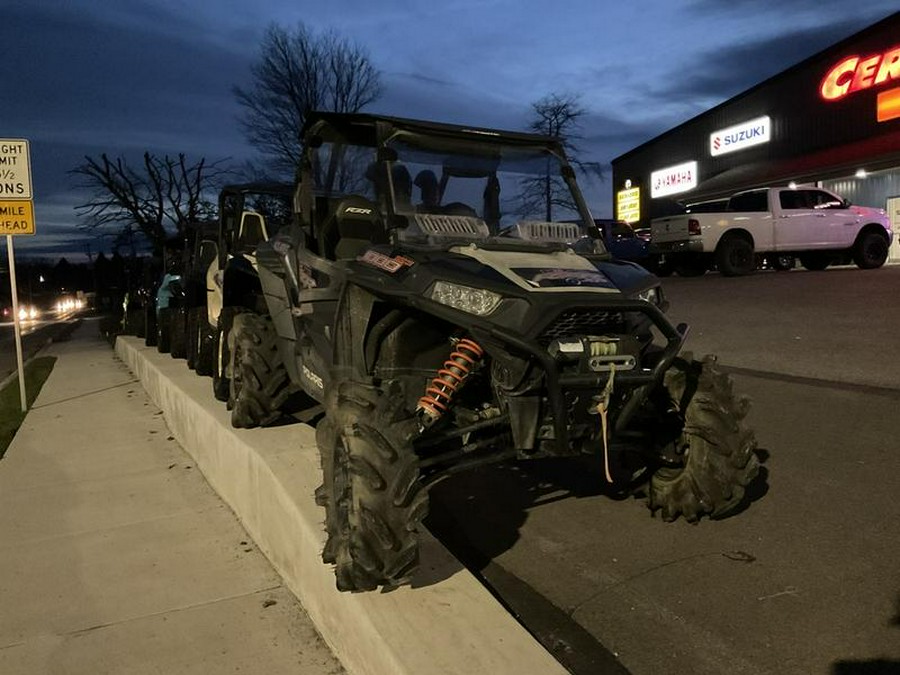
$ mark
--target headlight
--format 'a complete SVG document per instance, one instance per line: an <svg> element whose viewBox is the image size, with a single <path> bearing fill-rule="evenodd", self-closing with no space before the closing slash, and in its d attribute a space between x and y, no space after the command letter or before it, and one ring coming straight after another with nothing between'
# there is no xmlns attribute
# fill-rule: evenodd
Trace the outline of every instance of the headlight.
<svg viewBox="0 0 900 675"><path fill-rule="evenodd" d="M502 296L494 292L443 281L436 281L431 293L431 299L439 303L479 316L486 316L495 310L502 300Z"/></svg>

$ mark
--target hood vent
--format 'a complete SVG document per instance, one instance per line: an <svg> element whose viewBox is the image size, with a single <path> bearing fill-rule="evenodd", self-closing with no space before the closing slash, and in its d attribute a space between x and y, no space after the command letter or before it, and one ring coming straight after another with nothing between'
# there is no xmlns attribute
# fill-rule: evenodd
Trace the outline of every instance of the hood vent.
<svg viewBox="0 0 900 675"><path fill-rule="evenodd" d="M522 239L528 241L572 243L582 237L579 225L572 223L560 223L536 221L525 221L517 224L518 236Z"/></svg>

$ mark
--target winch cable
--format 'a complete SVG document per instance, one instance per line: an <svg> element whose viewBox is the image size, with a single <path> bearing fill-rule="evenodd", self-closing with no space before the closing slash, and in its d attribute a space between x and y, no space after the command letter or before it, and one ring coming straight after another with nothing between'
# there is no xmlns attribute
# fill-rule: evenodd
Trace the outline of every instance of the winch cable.
<svg viewBox="0 0 900 675"><path fill-rule="evenodd" d="M615 373L615 363L610 363L609 377L605 386L599 397L599 401L595 410L600 416L603 441L604 470L606 479L611 485L613 481L609 465L608 427L607 414L610 399L613 389Z"/></svg>

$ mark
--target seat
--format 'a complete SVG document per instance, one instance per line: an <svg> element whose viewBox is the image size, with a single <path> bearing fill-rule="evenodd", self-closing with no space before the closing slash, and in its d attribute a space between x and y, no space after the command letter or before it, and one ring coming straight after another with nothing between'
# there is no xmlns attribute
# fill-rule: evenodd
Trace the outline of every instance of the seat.
<svg viewBox="0 0 900 675"><path fill-rule="evenodd" d="M264 221L262 215L254 212L243 212L236 245L237 252L248 254L254 253L258 245L267 239Z"/></svg>
<svg viewBox="0 0 900 675"><path fill-rule="evenodd" d="M378 208L370 199L357 195L351 195L340 201L337 205L333 214L323 228L323 256L332 259L353 259L369 246L373 244L389 242Z"/></svg>

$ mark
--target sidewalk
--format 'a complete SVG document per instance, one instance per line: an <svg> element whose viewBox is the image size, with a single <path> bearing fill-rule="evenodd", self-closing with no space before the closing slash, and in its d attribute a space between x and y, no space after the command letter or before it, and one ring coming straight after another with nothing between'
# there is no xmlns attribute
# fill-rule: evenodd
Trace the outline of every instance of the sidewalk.
<svg viewBox="0 0 900 675"><path fill-rule="evenodd" d="M132 673L264 673L339 674L344 670L317 633L306 613L228 508L213 491L172 436L161 413L107 343L99 337L97 321L85 320L69 341L54 344L42 353L58 356L55 367L0 466L0 674L9 675Z"/></svg>

